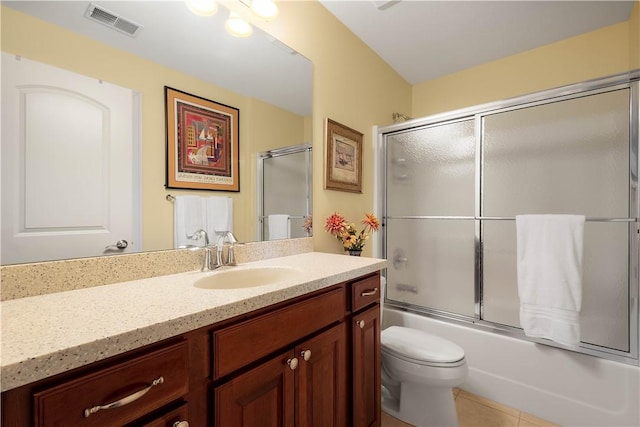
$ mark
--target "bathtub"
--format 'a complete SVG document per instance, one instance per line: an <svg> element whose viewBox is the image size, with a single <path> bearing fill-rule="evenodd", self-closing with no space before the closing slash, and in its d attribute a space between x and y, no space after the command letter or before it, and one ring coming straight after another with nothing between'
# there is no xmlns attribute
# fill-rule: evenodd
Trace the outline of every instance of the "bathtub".
<svg viewBox="0 0 640 427"><path fill-rule="evenodd" d="M460 388L563 426L640 426L640 368L599 358L526 341L430 318L386 307L383 315L384 327L395 325L411 327L446 337L464 348L469 369L468 378Z"/></svg>

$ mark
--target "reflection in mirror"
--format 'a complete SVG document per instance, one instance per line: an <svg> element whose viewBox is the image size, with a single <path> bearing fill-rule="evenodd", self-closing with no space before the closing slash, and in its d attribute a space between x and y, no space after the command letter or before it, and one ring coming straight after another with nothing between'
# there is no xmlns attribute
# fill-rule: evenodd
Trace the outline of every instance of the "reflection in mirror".
<svg viewBox="0 0 640 427"><path fill-rule="evenodd" d="M258 183L257 187L258 197L257 205L258 209L257 240L276 240L311 236L312 232L311 212L312 172L312 160L311 156L312 148L310 144L304 144L258 153Z"/></svg>
<svg viewBox="0 0 640 427"><path fill-rule="evenodd" d="M242 242L254 240L257 235L255 200L256 153L293 145L310 140L312 66L309 60L256 27L251 37L241 39L230 36L223 28L229 12L222 6L213 17L195 16L182 1L125 1L97 3L101 7L141 27L133 37L86 18L91 3L87 1L2 1L2 51L10 55L54 66L92 79L105 85L112 84L129 89L142 108L133 126L140 135L140 159L134 157L132 167L120 167L119 174L139 174L140 185L134 189L133 204L140 207L140 217L133 220L141 225L141 231L134 237L115 236L99 249L106 254L174 248L173 228L174 204L165 200L168 191L164 189L165 137L163 86L169 85L240 109L240 165L241 187L239 192L175 191L171 194L215 195L232 197L234 205L234 232ZM64 255L51 246L46 256L38 259L0 259L3 264L94 256L96 253ZM50 195L54 200L65 200L62 193L74 194L73 186L53 189ZM5 201L5 186L11 183L2 175L2 208L15 203ZM122 239L130 243L124 250L105 250ZM61 170L76 170L79 164L63 164L62 159L54 165ZM123 165L130 161L115 157L110 163ZM2 234L16 232L2 224ZM46 172L54 176L55 170L51 162ZM8 100L2 91L3 112ZM105 209L116 210L120 207L109 204ZM64 223L71 231L77 224Z"/></svg>

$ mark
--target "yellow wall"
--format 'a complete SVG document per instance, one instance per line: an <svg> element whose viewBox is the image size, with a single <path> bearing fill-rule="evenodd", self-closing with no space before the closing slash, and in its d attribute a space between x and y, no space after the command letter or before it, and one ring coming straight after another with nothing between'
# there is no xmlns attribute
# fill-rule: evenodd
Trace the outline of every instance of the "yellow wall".
<svg viewBox="0 0 640 427"><path fill-rule="evenodd" d="M629 52L631 68L634 69L640 69L640 0L635 0L635 4L629 20Z"/></svg>
<svg viewBox="0 0 640 427"><path fill-rule="evenodd" d="M606 27L601 29L465 70L413 86L412 117L419 117L509 98L573 83L624 72L638 67L637 63L633 66L633 60L637 61L638 40L636 36L635 50L631 47L632 34L638 35L638 6L637 1L629 21Z"/></svg>

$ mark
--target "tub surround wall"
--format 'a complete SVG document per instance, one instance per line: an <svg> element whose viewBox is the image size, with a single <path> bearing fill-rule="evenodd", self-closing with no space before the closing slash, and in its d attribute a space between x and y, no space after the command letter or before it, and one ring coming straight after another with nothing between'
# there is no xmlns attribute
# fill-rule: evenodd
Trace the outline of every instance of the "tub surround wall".
<svg viewBox="0 0 640 427"><path fill-rule="evenodd" d="M122 282L199 270L202 265L204 255L202 250L183 249L108 256L35 263L0 266L0 300L5 301L14 299L60 292ZM255 242L237 245L235 251L237 262L243 263L313 251L313 238L293 239L264 242Z"/></svg>

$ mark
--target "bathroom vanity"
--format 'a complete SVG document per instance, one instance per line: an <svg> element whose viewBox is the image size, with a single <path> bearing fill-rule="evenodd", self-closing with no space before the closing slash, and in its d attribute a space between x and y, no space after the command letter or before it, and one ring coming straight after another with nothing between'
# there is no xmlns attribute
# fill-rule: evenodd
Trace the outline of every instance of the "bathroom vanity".
<svg viewBox="0 0 640 427"><path fill-rule="evenodd" d="M386 261L317 253L309 253L251 263L234 269L294 268L301 274L278 278L268 285L221 289L205 289L194 286L198 279L215 273L194 272L3 302L3 339L22 337L22 344L3 345L2 427L34 426L178 426L380 426L380 292L379 271ZM79 308L82 299L97 301L102 310L110 304L100 299L110 291L114 293L111 308L123 322L109 331L104 330L113 313L105 313L105 324L95 313L96 307ZM43 349L31 355L26 354L36 341L66 330L74 321L85 330L101 331L62 338L43 343ZM49 309L49 319L33 319L34 310L57 302L61 305ZM43 327L51 331L17 330L19 321L11 318L22 311L26 328ZM89 351L103 353L90 355L101 359L85 364ZM94 322L87 322L87 310L94 312ZM136 301L152 292L150 299Z"/></svg>

